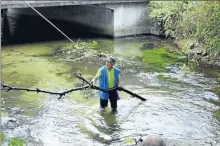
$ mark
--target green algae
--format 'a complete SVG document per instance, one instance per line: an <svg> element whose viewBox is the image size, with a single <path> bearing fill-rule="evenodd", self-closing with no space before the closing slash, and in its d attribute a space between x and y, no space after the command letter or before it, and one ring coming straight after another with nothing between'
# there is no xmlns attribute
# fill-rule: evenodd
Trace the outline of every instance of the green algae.
<svg viewBox="0 0 220 146"><path fill-rule="evenodd" d="M140 48L142 44L138 42L122 42L115 44L114 49L114 53L118 54L125 57L131 57L140 56L142 55L142 51L138 48Z"/></svg>
<svg viewBox="0 0 220 146"><path fill-rule="evenodd" d="M23 139L19 139L14 137L12 137L9 142L8 145L9 146L24 146L24 140ZM2 133L1 134L1 144L4 144L6 136L6 134Z"/></svg>
<svg viewBox="0 0 220 146"><path fill-rule="evenodd" d="M83 63L78 63L62 61L57 56L57 48L63 48L63 46L67 46L68 49L70 44L65 42L61 42L59 43L45 43L39 44L21 45L2 47L2 79L6 84L14 86L32 89L37 88L44 90L59 92L62 92L69 89L77 87L82 85L81 81L72 75L73 72L78 72L82 73L85 78L89 80L93 77L98 69L98 67L87 65ZM21 91L14 91L6 92L2 91L2 98L4 102L3 106L8 107L17 107L25 110L25 114L30 116L34 116L38 112L42 106L42 101L46 98L51 95L41 93ZM62 98L73 100L80 104L83 104L88 106L92 106L97 103L98 103L97 92L89 90L83 90L70 93ZM99 48L99 44L95 41L90 41L89 46L95 49ZM60 96L53 95L54 99L56 99ZM110 43L113 41L106 41Z"/></svg>
<svg viewBox="0 0 220 146"><path fill-rule="evenodd" d="M56 49L56 47L50 44L32 44L31 46L27 45L22 45L7 47L2 47L2 56L4 56L2 59L2 80L7 84L12 86L16 86L26 88L36 89L36 87L40 89L54 91L62 91L73 87L73 84L76 79L71 77L71 66L67 64L60 62L51 60L44 57L46 55L52 55ZM29 109L24 112L29 115L33 115L39 110L41 101L45 99L48 95L43 94L34 92L16 91L4 92L2 92L2 97L5 102L5 106L14 107L18 107L22 109Z"/></svg>
<svg viewBox="0 0 220 146"><path fill-rule="evenodd" d="M9 142L8 146L24 146L24 140L15 138L14 137L12 138L11 139Z"/></svg>
<svg viewBox="0 0 220 146"><path fill-rule="evenodd" d="M2 133L1 134L1 144L3 144L5 140L6 136L6 134Z"/></svg>
<svg viewBox="0 0 220 146"><path fill-rule="evenodd" d="M220 121L220 109L216 111L215 110L214 116L215 114L216 119Z"/></svg>
<svg viewBox="0 0 220 146"><path fill-rule="evenodd" d="M143 56L144 62L151 64L163 64L168 65L174 63L175 63L175 62L178 57L178 55L169 53L167 49L163 48L159 48L161 49L147 50L146 49L143 53Z"/></svg>
<svg viewBox="0 0 220 146"><path fill-rule="evenodd" d="M172 79L168 76L162 75L158 75L158 78L161 79Z"/></svg>
<svg viewBox="0 0 220 146"><path fill-rule="evenodd" d="M157 48L159 49L148 50L144 50L143 53L143 62L149 65L150 65L150 70L155 71L165 71L165 67L172 65L180 65L184 63L180 61L178 61L179 56L180 56L179 54L169 53L169 51L165 48Z"/></svg>
<svg viewBox="0 0 220 146"><path fill-rule="evenodd" d="M110 52L114 52L114 41L111 39L95 39L95 40L98 44L98 48L97 49L106 51Z"/></svg>
<svg viewBox="0 0 220 146"><path fill-rule="evenodd" d="M3 52L7 51L8 53L11 52L16 52L21 55L30 56L46 56L50 55L49 56L54 54L57 48L58 47L64 44L67 44L64 42L50 42L46 43L38 43L30 44L14 45L2 47ZM3 54L2 56L4 56Z"/></svg>

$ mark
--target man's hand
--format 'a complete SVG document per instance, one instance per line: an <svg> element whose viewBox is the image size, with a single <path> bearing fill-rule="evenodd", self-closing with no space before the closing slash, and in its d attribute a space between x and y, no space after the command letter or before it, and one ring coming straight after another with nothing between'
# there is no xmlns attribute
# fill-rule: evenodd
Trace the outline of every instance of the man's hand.
<svg viewBox="0 0 220 146"><path fill-rule="evenodd" d="M91 83L92 87L95 83L95 78L93 78L90 83Z"/></svg>

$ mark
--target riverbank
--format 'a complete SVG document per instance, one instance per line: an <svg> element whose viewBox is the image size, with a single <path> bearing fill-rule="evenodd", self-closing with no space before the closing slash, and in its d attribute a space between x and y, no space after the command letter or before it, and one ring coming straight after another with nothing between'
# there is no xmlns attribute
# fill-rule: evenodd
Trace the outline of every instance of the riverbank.
<svg viewBox="0 0 220 146"><path fill-rule="evenodd" d="M220 71L220 55L211 56L205 48L204 50L204 45L203 45L195 40L191 39L192 40L175 40L174 42L183 53L187 54L188 58L188 62L196 63L198 66L210 68L219 69Z"/></svg>
<svg viewBox="0 0 220 146"><path fill-rule="evenodd" d="M210 68L220 68L220 43L219 41L220 37L219 33L220 19L220 5L218 2L200 1L192 1L188 2L178 1L172 1L162 2L151 1L150 4L150 16L160 24L165 35L170 37L175 38L175 42L184 53L188 55L188 62L190 62Z"/></svg>

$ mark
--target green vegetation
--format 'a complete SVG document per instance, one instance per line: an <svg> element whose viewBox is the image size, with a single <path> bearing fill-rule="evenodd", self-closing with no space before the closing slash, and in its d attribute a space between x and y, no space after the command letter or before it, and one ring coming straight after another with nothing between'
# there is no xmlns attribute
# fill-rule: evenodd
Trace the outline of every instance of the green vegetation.
<svg viewBox="0 0 220 146"><path fill-rule="evenodd" d="M95 41L87 42L83 42L77 41L76 43L72 44L67 44L62 47L62 49L82 49L83 48L94 49L98 48L98 43Z"/></svg>
<svg viewBox="0 0 220 146"><path fill-rule="evenodd" d="M163 26L166 36L170 36L175 38L180 41L181 40L193 41L194 44L200 44L203 49L213 58L218 57L220 54L220 3L217 1L160 1L151 1L150 4L151 13L151 17L158 21L161 26ZM188 47L187 49L186 51L188 51Z"/></svg>
<svg viewBox="0 0 220 146"><path fill-rule="evenodd" d="M9 142L8 145L9 146L24 146L24 140L15 138L16 137L12 137ZM2 133L1 134L1 144L3 144L5 140L6 136L6 134Z"/></svg>
<svg viewBox="0 0 220 146"><path fill-rule="evenodd" d="M6 136L4 133L1 133L1 144L3 144Z"/></svg>
<svg viewBox="0 0 220 146"><path fill-rule="evenodd" d="M166 49L160 48L162 49L149 50L145 50L144 53L144 61L147 63L158 63L162 64L167 63L165 64L172 63L173 63L174 60L177 59L178 55L172 54L170 54Z"/></svg>
<svg viewBox="0 0 220 146"><path fill-rule="evenodd" d="M124 139L125 142L129 144L130 144L134 143L134 139L132 138L128 138Z"/></svg>
<svg viewBox="0 0 220 146"><path fill-rule="evenodd" d="M68 61L74 62L85 61L87 62L90 61L90 60L106 54L110 54L109 53L97 50L99 46L98 44L99 43L95 41L87 42L81 42L79 41L73 44L67 44L61 47L58 51L62 59Z"/></svg>
<svg viewBox="0 0 220 146"><path fill-rule="evenodd" d="M220 122L220 109L216 111L215 110L215 114L216 120L217 118Z"/></svg>
<svg viewBox="0 0 220 146"><path fill-rule="evenodd" d="M147 50L143 51L143 60L146 64L147 63L156 69L164 70L165 68L166 67L173 64L179 64L182 62L178 62L179 55L177 54L175 54L169 53L167 49L163 48L157 48L159 49Z"/></svg>
<svg viewBox="0 0 220 146"><path fill-rule="evenodd" d="M24 140L15 138L11 138L11 140L9 142L8 146L23 146L24 144Z"/></svg>
<svg viewBox="0 0 220 146"><path fill-rule="evenodd" d="M162 80L171 79L169 76L162 75L158 75L158 78Z"/></svg>
<svg viewBox="0 0 220 146"><path fill-rule="evenodd" d="M7 84L13 86L35 89L37 87L41 89L48 90L65 91L63 90L69 89L73 87L73 82L78 79L71 77L71 71L72 65L66 64L56 60L52 57L48 57L54 54L56 49L61 45L59 44L52 44L47 43L43 44L39 44L37 48L37 44L27 45L10 46L2 48L2 80ZM26 114L30 116L34 116L42 106L38 104L48 96L45 94L37 94L36 92L14 91L6 92L2 90L2 106L18 107L20 109L30 109L25 111L25 115Z"/></svg>

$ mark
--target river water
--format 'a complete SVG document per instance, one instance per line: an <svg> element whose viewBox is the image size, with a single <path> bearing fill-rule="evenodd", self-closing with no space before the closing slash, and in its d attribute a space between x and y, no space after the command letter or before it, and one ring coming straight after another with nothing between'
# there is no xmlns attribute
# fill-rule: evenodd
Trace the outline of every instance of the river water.
<svg viewBox="0 0 220 146"><path fill-rule="evenodd" d="M146 42L163 43L167 46L174 46L171 44L154 36L140 36L115 39L98 38L80 39L87 42L96 41L99 45L98 50L102 51L107 50L119 56L126 58L131 61L142 63L140 69L135 68L136 66L123 67L120 63L117 64L122 71L121 80L121 85L126 88L148 99L144 102L136 98L131 98L127 93L119 92L121 98L118 102L118 113L114 115L110 113L110 108L104 113L99 113L99 102L96 91L90 90L72 92L68 94L59 101L57 96L47 94L18 91L2 92L2 105L1 109L2 125L2 131L6 136L5 141L3 145L7 145L12 137L24 140L25 145L48 146L52 146L92 145L96 146L107 145L132 145L135 143L131 139L139 139L141 134L144 139L148 135L156 135L164 138L168 146L174 145L179 146L220 146L220 122L216 116L219 110L219 106L213 101L219 101L220 76L218 70L206 69L192 69L186 63L180 66L172 65L168 66L162 71L150 67L142 61L143 53L141 46ZM38 88L51 91L63 91L77 86L81 86L82 83L71 74L74 72L81 72L85 78L90 79L94 76L97 70L100 66L102 62L71 62L62 60L58 52L60 47L69 42L61 40L53 41L42 41L40 38L37 43L30 43L36 39L30 38L26 43L25 38L19 38L21 32L17 31L18 34L10 33L10 41L3 40L6 45L2 46L2 79L7 84L20 87L33 88ZM13 21L18 25L24 23L20 18L19 21ZM28 33L29 35L37 30ZM16 30L21 30L21 28L16 28ZM48 33L45 29L44 34ZM7 120L13 117L13 120ZM46 24L38 23L45 26Z"/></svg>

